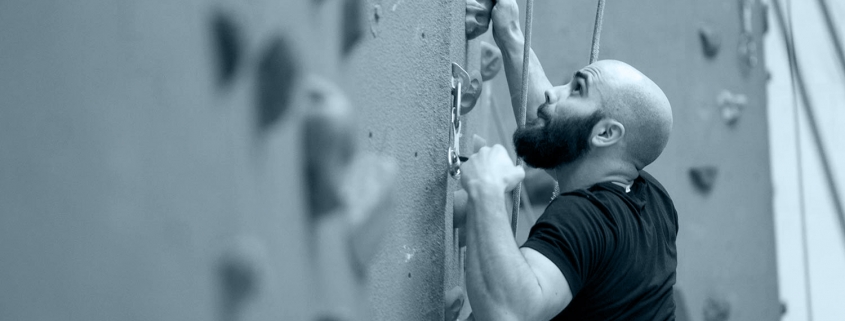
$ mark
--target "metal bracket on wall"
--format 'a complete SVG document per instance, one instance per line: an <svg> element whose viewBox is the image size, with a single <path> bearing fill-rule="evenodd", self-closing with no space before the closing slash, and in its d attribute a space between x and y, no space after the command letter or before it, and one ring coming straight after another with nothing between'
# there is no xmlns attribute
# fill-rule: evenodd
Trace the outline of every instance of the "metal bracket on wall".
<svg viewBox="0 0 845 321"><path fill-rule="evenodd" d="M451 121L451 144L448 150L448 156L449 172L452 177L456 179L460 179L460 172L461 158L459 155L459 145L461 134L461 122L460 118L461 98L466 91L470 82L469 74L457 63L452 62L452 76L451 83L452 103L450 107Z"/></svg>

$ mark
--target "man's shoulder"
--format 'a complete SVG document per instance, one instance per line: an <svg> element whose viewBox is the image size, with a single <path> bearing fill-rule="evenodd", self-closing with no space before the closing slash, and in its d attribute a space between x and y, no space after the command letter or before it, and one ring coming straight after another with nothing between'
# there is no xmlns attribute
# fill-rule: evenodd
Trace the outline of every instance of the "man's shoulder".
<svg viewBox="0 0 845 321"><path fill-rule="evenodd" d="M642 169L639 173L640 176L648 185L656 187L659 191L668 196L669 194L662 184L653 176L649 173Z"/></svg>

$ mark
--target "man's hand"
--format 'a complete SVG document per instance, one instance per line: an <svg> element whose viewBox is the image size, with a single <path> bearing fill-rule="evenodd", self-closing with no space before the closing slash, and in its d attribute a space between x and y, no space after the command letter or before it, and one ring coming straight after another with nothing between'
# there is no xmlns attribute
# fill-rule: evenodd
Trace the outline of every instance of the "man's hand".
<svg viewBox="0 0 845 321"><path fill-rule="evenodd" d="M471 195L477 187L487 187L503 193L513 189L524 179L525 173L522 167L515 166L509 156L505 148L501 145L497 144L492 147L483 147L466 162L461 165L461 184Z"/></svg>

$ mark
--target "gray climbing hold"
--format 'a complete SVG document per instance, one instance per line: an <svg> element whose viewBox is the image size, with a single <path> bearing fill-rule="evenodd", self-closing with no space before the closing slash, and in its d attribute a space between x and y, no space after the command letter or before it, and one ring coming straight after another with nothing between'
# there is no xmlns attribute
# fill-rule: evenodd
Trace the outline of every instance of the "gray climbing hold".
<svg viewBox="0 0 845 321"><path fill-rule="evenodd" d="M221 312L222 320L238 320L243 311L244 306L251 300L259 294L261 285L265 278L267 257L266 250L259 240L251 237L241 237L229 244L222 256L217 267L218 276L222 292L222 301Z"/></svg>
<svg viewBox="0 0 845 321"><path fill-rule="evenodd" d="M493 0L466 0L466 8L465 27L467 41L473 39L483 34L488 30L493 6Z"/></svg>
<svg viewBox="0 0 845 321"><path fill-rule="evenodd" d="M219 83L222 85L228 84L234 77L239 66L242 54L242 41L240 31L237 25L230 16L219 10L213 15L211 25L217 61L217 68Z"/></svg>
<svg viewBox="0 0 845 321"><path fill-rule="evenodd" d="M718 168L714 166L700 166L698 167L694 167L690 169L690 176L693 183L698 190L705 193L711 191L715 183L716 177L718 173Z"/></svg>
<svg viewBox="0 0 845 321"><path fill-rule="evenodd" d="M706 300L705 305L703 309L704 319L706 321L727 321L730 316L730 310L731 308L730 303L723 299L718 299L711 297Z"/></svg>
<svg viewBox="0 0 845 321"><path fill-rule="evenodd" d="M499 73L503 66L501 50L495 45L482 41L481 44L481 68L480 70L483 81L487 81L492 79Z"/></svg>
<svg viewBox="0 0 845 321"><path fill-rule="evenodd" d="M352 162L346 179L342 184L342 194L352 229L349 242L351 246L354 270L359 278L363 278L369 264L378 252L382 240L389 230L395 197L395 184L398 165L395 160L390 157L359 153Z"/></svg>
<svg viewBox="0 0 845 321"><path fill-rule="evenodd" d="M460 114L464 115L470 112L475 106L478 100L481 95L482 89L482 77L480 71L476 70L472 70L469 74L469 84L464 84L464 86L467 86L462 96L461 101L461 105Z"/></svg>
<svg viewBox="0 0 845 321"><path fill-rule="evenodd" d="M449 290L444 292L444 320L449 321L459 320L458 319L460 312L463 307L465 299L463 287L462 289L460 286L456 286Z"/></svg>
<svg viewBox="0 0 845 321"><path fill-rule="evenodd" d="M328 81L311 75L306 81L306 88L303 93L307 110L304 121L303 148L305 152L305 170L311 214L315 217L326 215L342 205L339 187L346 174L354 153L354 137L351 119L352 112L347 99L335 85Z"/></svg>
<svg viewBox="0 0 845 321"><path fill-rule="evenodd" d="M456 190L453 195L453 228L457 229L465 227L467 216L467 209L468 195L466 190Z"/></svg>
<svg viewBox="0 0 845 321"><path fill-rule="evenodd" d="M256 71L257 81L257 121L260 129L265 130L278 121L288 108L289 102L299 74L298 63L287 41L282 36L272 37L262 51Z"/></svg>
<svg viewBox="0 0 845 321"><path fill-rule="evenodd" d="M345 0L342 20L343 18L342 41L341 48L344 55L348 55L364 34L364 21L362 14L363 4L361 0Z"/></svg>
<svg viewBox="0 0 845 321"><path fill-rule="evenodd" d="M715 57L718 53L720 49L721 45L721 36L709 26L703 26L699 28L699 35L701 42L703 51L706 57L711 58Z"/></svg>
<svg viewBox="0 0 845 321"><path fill-rule="evenodd" d="M723 90L717 97L717 103L720 109L722 118L727 125L734 125L739 119L748 102L747 96L743 94L734 94L727 90Z"/></svg>

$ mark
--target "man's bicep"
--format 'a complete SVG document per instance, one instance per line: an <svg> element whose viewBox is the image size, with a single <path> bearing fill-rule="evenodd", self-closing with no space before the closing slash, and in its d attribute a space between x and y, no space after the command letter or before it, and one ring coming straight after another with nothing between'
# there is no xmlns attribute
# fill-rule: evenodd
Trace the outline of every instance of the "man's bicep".
<svg viewBox="0 0 845 321"><path fill-rule="evenodd" d="M533 271L542 292L541 299L537 313L532 319L541 320L550 320L562 311L572 300L573 296L569 284L564 275L555 263L539 252L529 247L521 247L521 251L526 261Z"/></svg>

